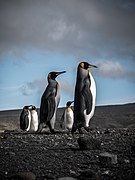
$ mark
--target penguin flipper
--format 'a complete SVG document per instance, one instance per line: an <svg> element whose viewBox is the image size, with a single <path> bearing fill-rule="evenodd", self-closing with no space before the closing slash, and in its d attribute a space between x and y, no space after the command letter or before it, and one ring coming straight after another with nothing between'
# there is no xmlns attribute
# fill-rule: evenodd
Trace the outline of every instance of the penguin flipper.
<svg viewBox="0 0 135 180"><path fill-rule="evenodd" d="M44 100L46 101L42 101L40 108L40 120L38 128L37 133L40 133L44 127L43 126L44 123L50 127L50 121L52 118L54 114L55 108L55 97L51 95L46 99Z"/></svg>
<svg viewBox="0 0 135 180"><path fill-rule="evenodd" d="M47 121L50 121L52 118L54 114L55 108L55 97L54 96L50 96L47 100L47 114L48 112L47 117Z"/></svg>
<svg viewBox="0 0 135 180"><path fill-rule="evenodd" d="M82 90L82 93L84 97L86 107L86 111L87 115L91 112L92 106L92 94L88 85L85 85Z"/></svg>
<svg viewBox="0 0 135 180"><path fill-rule="evenodd" d="M60 123L60 127L63 128L63 124L64 120L65 110L64 111L61 118Z"/></svg>

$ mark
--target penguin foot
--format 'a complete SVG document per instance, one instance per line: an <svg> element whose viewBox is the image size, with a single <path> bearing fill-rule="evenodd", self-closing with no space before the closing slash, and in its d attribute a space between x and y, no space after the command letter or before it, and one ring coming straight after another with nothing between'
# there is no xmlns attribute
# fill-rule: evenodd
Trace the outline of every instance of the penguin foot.
<svg viewBox="0 0 135 180"><path fill-rule="evenodd" d="M54 134L55 134L55 130L51 128L53 127L51 125L49 120L48 122L47 120L46 124L49 128L51 133Z"/></svg>
<svg viewBox="0 0 135 180"><path fill-rule="evenodd" d="M43 126L44 125L40 124L37 131L36 132L37 134L41 133L41 132L43 128Z"/></svg>
<svg viewBox="0 0 135 180"><path fill-rule="evenodd" d="M73 137L75 132L73 131L71 131L71 132L71 133Z"/></svg>
<svg viewBox="0 0 135 180"><path fill-rule="evenodd" d="M50 131L53 135L54 134L56 133L54 129L50 129Z"/></svg>
<svg viewBox="0 0 135 180"><path fill-rule="evenodd" d="M40 134L42 130L38 130L34 133L36 134Z"/></svg>
<svg viewBox="0 0 135 180"><path fill-rule="evenodd" d="M87 132L91 132L92 129L89 127L84 127L84 128Z"/></svg>
<svg viewBox="0 0 135 180"><path fill-rule="evenodd" d="M81 134L88 134L88 130L87 132L86 129L83 127L82 127L78 129L80 135Z"/></svg>
<svg viewBox="0 0 135 180"><path fill-rule="evenodd" d="M75 126L73 126L71 132L72 135L74 135L75 131L76 133L77 127Z"/></svg>

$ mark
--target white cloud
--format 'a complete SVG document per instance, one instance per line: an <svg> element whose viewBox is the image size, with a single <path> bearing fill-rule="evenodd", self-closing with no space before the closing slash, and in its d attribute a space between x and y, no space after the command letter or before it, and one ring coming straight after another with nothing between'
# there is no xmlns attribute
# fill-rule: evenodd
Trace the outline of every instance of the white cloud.
<svg viewBox="0 0 135 180"><path fill-rule="evenodd" d="M30 96L34 93L32 92L37 92L38 94L42 94L46 88L48 84L46 80L44 79L37 79L35 80L31 81L33 82L27 82L24 84L18 89L21 94L25 96ZM60 80L59 82L61 90L62 91L64 91L62 92L71 96L73 96L74 86L67 81L65 80Z"/></svg>
<svg viewBox="0 0 135 180"><path fill-rule="evenodd" d="M43 92L46 87L47 84L45 80L43 79L37 79L31 82L27 82L20 87L19 87L18 91L23 95L26 96L30 96L34 93L32 92L37 92L38 94Z"/></svg>
<svg viewBox="0 0 135 180"><path fill-rule="evenodd" d="M101 61L100 61L96 63L99 68L98 71L99 74L105 77L114 78L122 77L125 72L124 68L122 66L119 62L116 62L103 60Z"/></svg>
<svg viewBox="0 0 135 180"><path fill-rule="evenodd" d="M129 80L133 82L134 81L135 83L135 71L127 69L125 69L127 68L123 66L119 63L121 62L115 61L111 61L103 60L101 61L97 61L96 64L98 66L97 75L107 78L118 79L125 79Z"/></svg>

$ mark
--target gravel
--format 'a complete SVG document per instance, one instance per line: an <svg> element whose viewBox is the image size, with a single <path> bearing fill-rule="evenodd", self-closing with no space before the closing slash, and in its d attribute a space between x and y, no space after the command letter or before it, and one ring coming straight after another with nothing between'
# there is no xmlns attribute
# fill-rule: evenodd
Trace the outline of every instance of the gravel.
<svg viewBox="0 0 135 180"><path fill-rule="evenodd" d="M53 135L48 132L41 134L32 134L19 131L7 131L0 133L0 179L3 180L9 179L19 173L31 173L35 176L37 180L48 179L46 180L53 179L53 180L62 178L77 179L99 179L104 180L117 179L126 180L131 179L135 179L135 173L134 169L135 165L135 153L134 149L135 143L135 128L124 128L120 129L116 128L110 129L94 129L88 134L83 135L84 139L95 139L95 142L101 142L101 148L81 150L78 144L78 139L80 136L77 131L73 137L70 133L66 133L63 131L59 131ZM106 152L111 154L115 154L117 157L117 163L111 164L111 167L109 164L104 166L104 164L100 162L100 154Z"/></svg>

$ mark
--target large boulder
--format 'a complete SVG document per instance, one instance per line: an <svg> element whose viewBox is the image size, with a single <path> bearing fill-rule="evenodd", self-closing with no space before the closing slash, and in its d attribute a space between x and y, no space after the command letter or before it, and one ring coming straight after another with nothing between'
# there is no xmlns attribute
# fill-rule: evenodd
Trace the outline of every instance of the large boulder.
<svg viewBox="0 0 135 180"><path fill-rule="evenodd" d="M79 146L81 150L96 150L101 149L101 142L98 140L94 138L87 136L82 136L84 137L79 137L77 141Z"/></svg>
<svg viewBox="0 0 135 180"><path fill-rule="evenodd" d="M108 153L109 152L103 152L105 153L100 153L99 156L100 163L104 166L110 166L116 164L117 164L117 155Z"/></svg>

